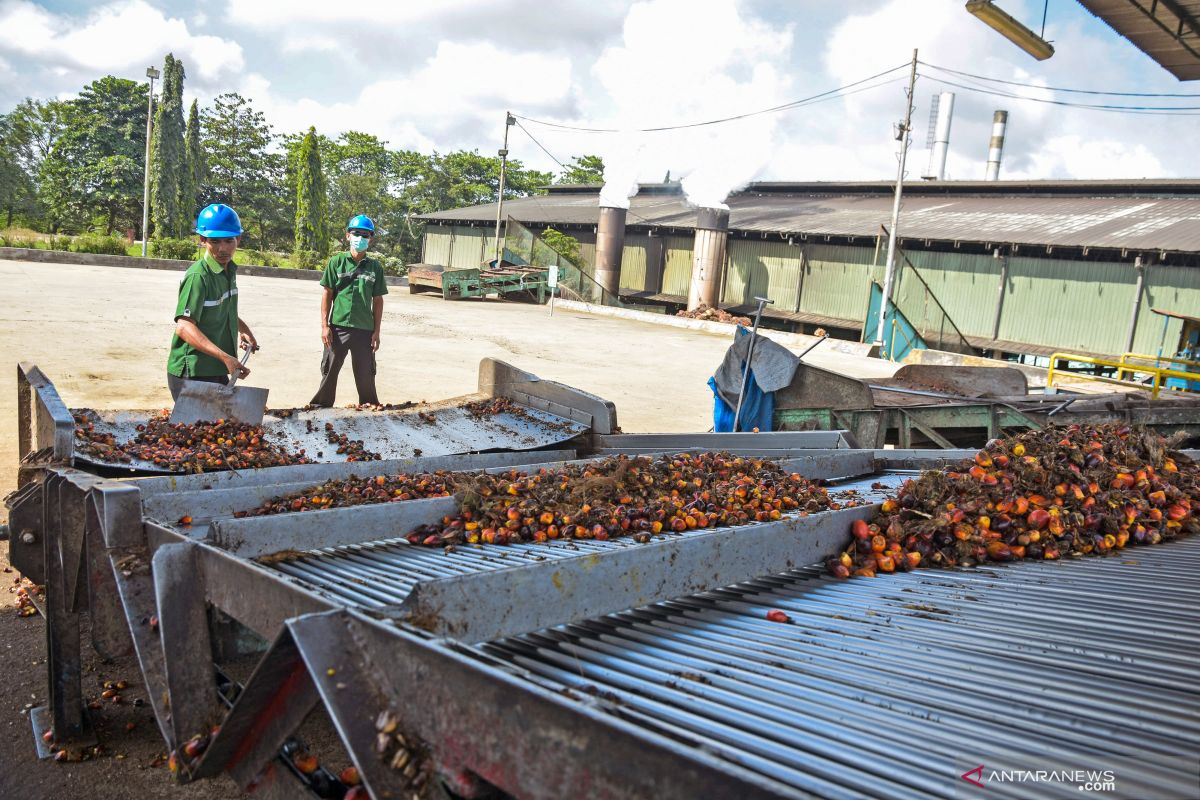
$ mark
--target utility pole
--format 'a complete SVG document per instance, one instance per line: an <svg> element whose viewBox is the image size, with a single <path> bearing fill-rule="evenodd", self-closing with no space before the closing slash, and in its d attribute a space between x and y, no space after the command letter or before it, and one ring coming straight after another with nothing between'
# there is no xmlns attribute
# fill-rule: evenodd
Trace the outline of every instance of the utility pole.
<svg viewBox="0 0 1200 800"><path fill-rule="evenodd" d="M910 76L906 93L907 101L904 119L901 123L897 138L901 143L901 147L888 243L883 290L876 334L874 343L882 347L886 320L895 270L895 256L898 222L902 196L902 190L911 125L918 58L918 50L914 48L911 65Z"/></svg>
<svg viewBox="0 0 1200 800"><path fill-rule="evenodd" d="M145 74L149 79L148 106L146 129L146 138L143 205L142 228L141 234L142 238L142 257L147 257L148 235L148 218L150 194L150 170L154 81L161 75L155 67L148 67Z"/></svg>
<svg viewBox="0 0 1200 800"><path fill-rule="evenodd" d="M506 118L503 147L498 151L501 161L496 219L494 236L495 240L495 262L498 267L502 252L502 245L500 237L500 231L504 198L505 173L508 150L507 144L509 128L517 122L511 113L506 111Z"/></svg>

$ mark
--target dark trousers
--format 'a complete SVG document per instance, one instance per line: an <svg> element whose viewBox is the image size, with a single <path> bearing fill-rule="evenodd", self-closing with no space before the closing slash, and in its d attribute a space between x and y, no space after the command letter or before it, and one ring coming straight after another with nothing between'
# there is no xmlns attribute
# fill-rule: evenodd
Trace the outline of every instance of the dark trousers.
<svg viewBox="0 0 1200 800"><path fill-rule="evenodd" d="M228 383L228 376L193 376L186 378L182 378L168 373L168 387L173 399L178 400L179 396L183 389L189 381L217 383L223 385Z"/></svg>
<svg viewBox="0 0 1200 800"><path fill-rule="evenodd" d="M348 353L351 357L354 377L360 404L379 404L375 382L376 367L374 353L371 349L372 330L331 326L331 346L325 348L321 362L322 381L310 404L331 408L334 404L339 373Z"/></svg>

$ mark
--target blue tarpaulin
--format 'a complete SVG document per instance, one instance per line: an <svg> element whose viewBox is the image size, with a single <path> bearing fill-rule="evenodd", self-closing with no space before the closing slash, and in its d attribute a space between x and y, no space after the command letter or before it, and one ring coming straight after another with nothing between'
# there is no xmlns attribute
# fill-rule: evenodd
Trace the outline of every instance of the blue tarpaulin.
<svg viewBox="0 0 1200 800"><path fill-rule="evenodd" d="M774 392L763 392L759 387L751 370L743 399L738 430L743 431L750 431L756 428L761 432L772 431L774 405ZM726 403L717 390L715 379L710 377L708 384L714 395L714 432L732 432L734 427L735 408Z"/></svg>

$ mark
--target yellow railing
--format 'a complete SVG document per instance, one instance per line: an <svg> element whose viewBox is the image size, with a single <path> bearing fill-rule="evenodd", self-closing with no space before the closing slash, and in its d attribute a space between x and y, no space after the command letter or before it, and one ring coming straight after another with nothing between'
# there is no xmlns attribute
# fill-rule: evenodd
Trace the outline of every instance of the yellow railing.
<svg viewBox="0 0 1200 800"><path fill-rule="evenodd" d="M1056 374L1060 376L1065 375L1095 381L1143 389L1148 388L1144 383L1103 376L1081 374L1058 369L1056 366L1059 360L1116 368L1119 374L1126 372L1151 375L1150 389L1152 398L1156 398L1163 387L1165 378L1180 378L1192 381L1200 379L1200 374L1157 367L1128 364L1124 357L1120 360L1105 359L1062 352L1056 352L1050 358L1050 366L1048 371L1047 386L1053 386ZM1170 359L1174 361L1183 361L1178 359Z"/></svg>
<svg viewBox="0 0 1200 800"><path fill-rule="evenodd" d="M1146 361L1155 362L1155 368L1158 362L1166 362L1172 364L1200 367L1200 362L1175 357L1155 356L1127 352L1121 356L1120 362L1122 366L1128 364L1132 367L1141 367L1146 365L1137 363ZM1142 371L1138 369L1118 369L1117 378L1121 379L1124 373ZM1200 380L1199 374L1195 380Z"/></svg>

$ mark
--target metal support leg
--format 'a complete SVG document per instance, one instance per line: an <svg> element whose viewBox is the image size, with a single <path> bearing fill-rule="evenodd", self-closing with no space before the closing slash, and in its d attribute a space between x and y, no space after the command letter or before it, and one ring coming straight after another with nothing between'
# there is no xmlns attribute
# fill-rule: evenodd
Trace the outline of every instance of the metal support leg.
<svg viewBox="0 0 1200 800"><path fill-rule="evenodd" d="M79 569L79 563L63 556L65 549L69 553L72 549L69 544L64 548L64 540L75 534L71 527L78 526L78 538L82 539L82 508L76 508L68 497L70 482L57 474L47 478L44 509L43 532L44 556L46 568L46 590L45 595L48 697L55 743L79 746L94 741L82 698L79 612L75 602L76 581L69 579L68 571Z"/></svg>
<svg viewBox="0 0 1200 800"><path fill-rule="evenodd" d="M223 714L216 691L205 599L204 581L195 554L197 546L190 542L163 545L153 555L152 568L170 708L171 747L179 747L192 736L206 734Z"/></svg>

